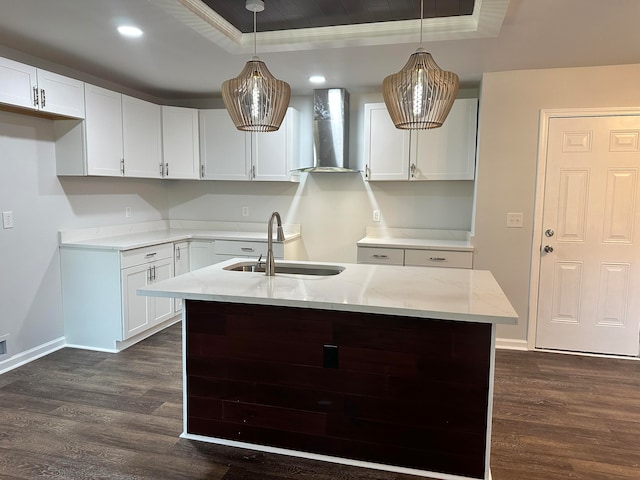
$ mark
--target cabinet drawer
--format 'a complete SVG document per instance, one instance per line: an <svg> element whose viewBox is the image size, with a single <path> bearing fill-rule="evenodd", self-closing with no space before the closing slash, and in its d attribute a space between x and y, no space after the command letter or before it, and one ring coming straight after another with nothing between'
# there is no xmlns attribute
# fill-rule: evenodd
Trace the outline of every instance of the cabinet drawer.
<svg viewBox="0 0 640 480"><path fill-rule="evenodd" d="M122 252L121 261L121 268L125 268L145 263L152 262L156 260L173 257L173 243L167 243L153 246L129 250Z"/></svg>
<svg viewBox="0 0 640 480"><path fill-rule="evenodd" d="M266 257L268 246L267 242L255 241L216 240L214 247L216 256L221 255L229 255L233 257L258 257L262 255ZM273 242L273 252L275 258L284 258L284 247L282 242Z"/></svg>
<svg viewBox="0 0 640 480"><path fill-rule="evenodd" d="M434 250L408 249L405 252L405 265L410 266L425 266L442 267L465 268L472 268L473 253L469 251L456 251Z"/></svg>
<svg viewBox="0 0 640 480"><path fill-rule="evenodd" d="M404 261L404 250L402 249L379 248L371 247L358 247L357 252L357 263L375 264L403 265Z"/></svg>

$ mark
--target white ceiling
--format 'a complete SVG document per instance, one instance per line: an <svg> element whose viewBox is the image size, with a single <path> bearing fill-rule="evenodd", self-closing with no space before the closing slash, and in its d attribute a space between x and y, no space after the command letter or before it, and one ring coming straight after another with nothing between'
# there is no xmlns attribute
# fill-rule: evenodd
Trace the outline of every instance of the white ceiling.
<svg viewBox="0 0 640 480"><path fill-rule="evenodd" d="M216 24L215 18L197 11L198 0L0 0L0 54L20 60L29 59L38 66L66 73L75 71L165 100L218 97L222 81L237 75L252 53L253 38L225 28L224 22ZM474 29L452 23L424 22L425 46L442 68L458 73L464 86L477 84L483 72L508 70L640 63L640 0L477 0L482 8ZM307 80L311 74L323 73L328 79L326 86L345 87L351 91L379 91L384 76L399 70L418 45L419 20L387 32L382 24L369 31L340 30L299 33L285 32L271 37L258 35L258 53L275 76L290 83L294 94L310 94L314 87ZM144 37L135 41L122 38L114 30L122 22L135 23L145 31ZM407 27L415 32L408 36Z"/></svg>

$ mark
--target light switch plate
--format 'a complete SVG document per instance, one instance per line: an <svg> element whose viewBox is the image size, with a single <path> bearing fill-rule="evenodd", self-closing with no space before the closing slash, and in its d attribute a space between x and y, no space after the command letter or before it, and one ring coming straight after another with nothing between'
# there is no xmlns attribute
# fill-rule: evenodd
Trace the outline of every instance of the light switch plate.
<svg viewBox="0 0 640 480"><path fill-rule="evenodd" d="M14 228L13 213L12 211L3 211L2 214L2 218L3 228L5 229L9 229Z"/></svg>

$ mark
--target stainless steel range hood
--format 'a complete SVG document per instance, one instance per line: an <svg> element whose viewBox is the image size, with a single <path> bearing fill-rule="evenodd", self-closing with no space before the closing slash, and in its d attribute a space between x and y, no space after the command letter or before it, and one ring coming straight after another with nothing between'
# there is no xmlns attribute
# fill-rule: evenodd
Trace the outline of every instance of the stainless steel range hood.
<svg viewBox="0 0 640 480"><path fill-rule="evenodd" d="M313 128L313 152L314 166L297 170L303 172L357 172L357 170L350 169L348 165L349 145L349 92L343 88L331 88L314 90Z"/></svg>

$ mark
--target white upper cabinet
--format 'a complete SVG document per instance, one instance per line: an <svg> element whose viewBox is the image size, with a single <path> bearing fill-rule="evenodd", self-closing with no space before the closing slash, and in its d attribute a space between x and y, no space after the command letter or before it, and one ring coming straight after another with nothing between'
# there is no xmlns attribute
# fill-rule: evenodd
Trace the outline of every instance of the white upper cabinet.
<svg viewBox="0 0 640 480"><path fill-rule="evenodd" d="M51 114L79 118L84 118L85 114L84 93L84 83L80 81L0 57L0 102L21 108L45 112Z"/></svg>
<svg viewBox="0 0 640 480"><path fill-rule="evenodd" d="M76 175L121 176L145 178L162 178L162 170L161 107L157 105L89 84L85 84L86 116L84 122L73 120L54 120L54 128L56 139L56 159L58 175Z"/></svg>
<svg viewBox="0 0 640 480"><path fill-rule="evenodd" d="M287 113L278 131L272 132L255 133L251 135L252 141L251 145L253 168L252 175L254 180L271 181L286 181L290 180L295 157L298 153L299 137L298 133L299 119L298 111L292 108L288 108Z"/></svg>
<svg viewBox="0 0 640 480"><path fill-rule="evenodd" d="M122 124L122 107L121 94L86 83L85 89L86 97L86 117L85 121L86 145L86 174L102 176L122 176L124 171L123 135ZM58 158L59 165L63 158Z"/></svg>
<svg viewBox="0 0 640 480"><path fill-rule="evenodd" d="M222 109L208 109L199 111L200 147L200 162L202 166L201 178L215 180L249 180L251 171L251 154L250 135L236 129L226 110Z"/></svg>
<svg viewBox="0 0 640 480"><path fill-rule="evenodd" d="M364 121L365 139L365 173L368 181L401 180L473 180L475 175L475 164L477 117L477 99L459 99L454 102L451 112L441 128L426 130L402 130L395 128L389 116L384 103L366 104Z"/></svg>
<svg viewBox="0 0 640 480"><path fill-rule="evenodd" d="M289 108L279 131L264 133L248 133L237 130L224 109L208 110L200 110L200 150L202 170L201 177L204 179L221 180L289 181L295 158L298 153L298 144L299 140L298 129L299 122L297 109Z"/></svg>
<svg viewBox="0 0 640 480"><path fill-rule="evenodd" d="M122 94L122 126L123 136L124 170L124 176L143 178L160 178L162 174L162 165L161 116L161 106Z"/></svg>
<svg viewBox="0 0 640 480"><path fill-rule="evenodd" d="M376 180L409 180L410 138L409 132L395 128L384 103L365 104L364 129L365 133L364 152L366 165L365 170L366 178L371 181Z"/></svg>
<svg viewBox="0 0 640 480"><path fill-rule="evenodd" d="M173 179L199 179L199 143L198 110L189 108L166 106L162 106L162 135L163 157L163 177Z"/></svg>

